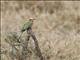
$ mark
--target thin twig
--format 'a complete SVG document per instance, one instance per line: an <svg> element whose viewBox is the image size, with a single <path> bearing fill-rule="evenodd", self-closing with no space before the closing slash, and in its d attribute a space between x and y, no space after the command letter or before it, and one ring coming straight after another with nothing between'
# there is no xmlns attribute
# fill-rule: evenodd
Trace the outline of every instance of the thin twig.
<svg viewBox="0 0 80 60"><path fill-rule="evenodd" d="M38 43L38 42L34 34L31 29L28 31L28 32L33 39L35 44L35 49L37 50L37 54L40 58L40 60L44 60L40 49Z"/></svg>

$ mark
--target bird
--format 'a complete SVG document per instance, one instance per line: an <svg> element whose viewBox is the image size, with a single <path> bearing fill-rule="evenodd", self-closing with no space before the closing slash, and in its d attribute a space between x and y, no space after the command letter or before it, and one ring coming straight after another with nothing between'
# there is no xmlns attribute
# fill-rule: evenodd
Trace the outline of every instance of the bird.
<svg viewBox="0 0 80 60"><path fill-rule="evenodd" d="M21 29L21 33L18 39L19 44L20 43L20 39L23 33L23 32L27 31L32 28L33 22L35 19L34 18L30 18L27 22L24 23Z"/></svg>
<svg viewBox="0 0 80 60"><path fill-rule="evenodd" d="M24 23L21 29L21 32L23 32L27 30L32 27L33 23L33 20L36 20L34 18L30 18L27 22Z"/></svg>

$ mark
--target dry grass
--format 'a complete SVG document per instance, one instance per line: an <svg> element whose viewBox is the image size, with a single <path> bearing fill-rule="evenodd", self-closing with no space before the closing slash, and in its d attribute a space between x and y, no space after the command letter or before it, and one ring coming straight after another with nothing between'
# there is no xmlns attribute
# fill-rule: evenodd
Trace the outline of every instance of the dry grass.
<svg viewBox="0 0 80 60"><path fill-rule="evenodd" d="M12 2L8 1L10 2L1 2L1 14L2 12L1 19L1 42L2 46L6 48L7 46L8 48L8 44L5 43L4 39L6 32L13 32L15 31L19 33L17 34L19 34L20 29L23 22L26 21L26 17L27 19L31 17L36 18L36 22L35 20L33 27L33 31L34 31L39 43L39 45L41 49L42 53L46 60L80 60L80 2L78 1L73 2L69 1L64 1L58 2L52 1L54 2L47 1L49 2L45 1L46 2L40 1L41 2L37 1L33 2L34 1L30 2L31 1L23 2L19 2L13 1L15 2L10 1ZM29 56L28 60L38 60L37 56L36 58L34 52L33 54ZM34 50L33 47L34 46L33 41L30 41L29 47ZM3 56L6 58L2 60L8 60L6 56Z"/></svg>

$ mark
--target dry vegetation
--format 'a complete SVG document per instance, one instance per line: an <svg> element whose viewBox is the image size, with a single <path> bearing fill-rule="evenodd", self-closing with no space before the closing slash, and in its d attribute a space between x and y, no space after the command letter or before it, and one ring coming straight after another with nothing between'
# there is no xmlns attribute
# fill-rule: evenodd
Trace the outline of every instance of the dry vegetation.
<svg viewBox="0 0 80 60"><path fill-rule="evenodd" d="M38 40L40 48L45 59L46 60L80 60L80 2L78 1L73 2L69 1L63 1L59 2L51 1L52 2L48 1L37 1L33 2L32 0L32 2L28 1L24 2L12 1L8 1L10 2L1 2L1 47L8 51L6 55L2 55L2 60L9 60L10 56L8 56L8 52L9 52L10 48L8 44L6 43L4 39L6 35L7 32L17 32L19 36L20 32L21 26L25 20L31 17L36 18L36 22L35 20L33 27L33 30ZM29 54L27 58L27 60L39 60L38 56L37 58L34 52L35 51L34 47L34 43L31 38L30 42L29 40L29 45L28 49L32 51L34 53ZM24 35L23 38L25 37Z"/></svg>

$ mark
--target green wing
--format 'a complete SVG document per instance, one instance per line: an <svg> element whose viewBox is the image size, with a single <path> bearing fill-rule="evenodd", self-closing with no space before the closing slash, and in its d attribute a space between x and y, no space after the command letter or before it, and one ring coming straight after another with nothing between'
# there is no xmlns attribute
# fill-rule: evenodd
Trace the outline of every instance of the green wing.
<svg viewBox="0 0 80 60"><path fill-rule="evenodd" d="M23 32L28 29L28 28L32 26L32 22L30 21L28 22L26 22L22 27L21 31Z"/></svg>

